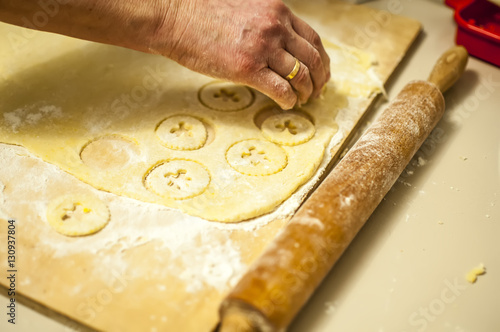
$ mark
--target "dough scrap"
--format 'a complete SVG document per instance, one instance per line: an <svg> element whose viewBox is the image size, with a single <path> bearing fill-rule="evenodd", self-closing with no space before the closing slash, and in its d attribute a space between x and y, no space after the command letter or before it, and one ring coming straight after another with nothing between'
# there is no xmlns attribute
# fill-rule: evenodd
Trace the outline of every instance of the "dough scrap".
<svg viewBox="0 0 500 332"><path fill-rule="evenodd" d="M385 94L383 83L375 74L373 70L376 60L372 54L344 45L340 45L332 42L327 39L322 39L325 48L331 60L332 76L337 75L333 79L333 87L339 93L347 96L368 98L375 93L381 92Z"/></svg>
<svg viewBox="0 0 500 332"><path fill-rule="evenodd" d="M146 188L158 195L164 197L176 199L187 199L201 194L207 187L210 181L210 175L203 166L193 161L185 160L171 160L159 164L152 168L146 175L144 181Z"/></svg>
<svg viewBox="0 0 500 332"><path fill-rule="evenodd" d="M264 176L273 174L283 170L287 163L287 156L285 151L275 144L261 140L252 139L239 142L236 143L229 148L226 154L226 160L235 170L245 175L260 176Z"/></svg>
<svg viewBox="0 0 500 332"><path fill-rule="evenodd" d="M314 125L309 120L302 116L292 113L286 113L282 113L276 114L269 117L262 123L261 129L264 137L272 142L279 144L292 146L304 143L311 139L314 135L315 131Z"/></svg>
<svg viewBox="0 0 500 332"><path fill-rule="evenodd" d="M486 273L486 269L484 265L484 264L481 263L476 267L469 271L466 276L466 280L470 283L474 283L477 281L477 277Z"/></svg>
<svg viewBox="0 0 500 332"><path fill-rule="evenodd" d="M183 115L176 115L163 120L156 129L156 133L158 137L166 147L176 150L195 150L201 148L205 143L207 139L207 131L204 124L199 120L191 116Z"/></svg>
<svg viewBox="0 0 500 332"><path fill-rule="evenodd" d="M202 104L211 109L221 111L238 111L249 107L254 102L254 94L248 87L241 85L237 85L227 82L223 82L215 81L217 82L212 82L202 87L199 93L199 97Z"/></svg>
<svg viewBox="0 0 500 332"><path fill-rule="evenodd" d="M110 214L106 204L99 199L91 195L84 195L72 194L58 197L50 202L47 209L47 221L56 231L64 235L71 236L80 236L89 235L97 232L106 226L110 218Z"/></svg>

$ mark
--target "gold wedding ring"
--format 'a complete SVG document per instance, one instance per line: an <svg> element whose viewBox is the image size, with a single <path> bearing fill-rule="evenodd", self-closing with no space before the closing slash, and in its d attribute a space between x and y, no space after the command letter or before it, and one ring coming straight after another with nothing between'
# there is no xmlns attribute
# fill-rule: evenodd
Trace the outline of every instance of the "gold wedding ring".
<svg viewBox="0 0 500 332"><path fill-rule="evenodd" d="M294 67L290 73L284 78L289 81L293 79L296 75L298 72L300 68L300 62L296 57L295 59L295 63Z"/></svg>

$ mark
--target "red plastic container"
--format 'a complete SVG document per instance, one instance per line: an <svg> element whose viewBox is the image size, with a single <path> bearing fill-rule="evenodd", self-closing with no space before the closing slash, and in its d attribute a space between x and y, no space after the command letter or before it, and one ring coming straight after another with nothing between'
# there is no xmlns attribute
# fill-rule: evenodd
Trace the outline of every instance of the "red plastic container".
<svg viewBox="0 0 500 332"><path fill-rule="evenodd" d="M446 0L445 3L456 10L454 17L458 25L456 39L456 43L465 47L470 54L500 67L500 6L486 0Z"/></svg>

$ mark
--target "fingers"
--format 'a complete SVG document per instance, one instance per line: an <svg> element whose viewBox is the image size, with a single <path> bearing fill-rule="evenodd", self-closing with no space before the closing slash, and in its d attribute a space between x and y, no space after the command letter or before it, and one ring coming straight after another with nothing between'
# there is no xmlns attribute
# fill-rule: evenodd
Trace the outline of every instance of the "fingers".
<svg viewBox="0 0 500 332"><path fill-rule="evenodd" d="M297 95L290 83L272 69L268 68L264 68L254 77L247 83L249 85L265 94L276 102L284 110L292 109L295 105L297 101Z"/></svg>
<svg viewBox="0 0 500 332"><path fill-rule="evenodd" d="M297 101L301 104L306 103L310 97L316 98L320 95L325 84L330 78L330 59L324 48L319 35L306 23L299 18L291 14L291 25L288 29L288 33L282 36L282 47L270 52L267 59L268 68L261 69L259 78L251 82L254 87L276 101L283 109L292 109ZM299 60L300 66L298 71L294 77L288 80L286 78L292 71L296 64L296 59Z"/></svg>
<svg viewBox="0 0 500 332"><path fill-rule="evenodd" d="M289 51L296 56L307 65L311 73L315 87L313 96L318 96L323 86L330 78L330 60L318 34L306 22L292 14L292 27L299 36L288 41L286 46Z"/></svg>
<svg viewBox="0 0 500 332"><path fill-rule="evenodd" d="M287 36L284 39L284 49L278 50L269 58L268 62L269 68L276 72L282 78L287 76L291 72L295 65L295 59L299 60L301 65L297 74L288 82L293 88L297 95L299 103L305 103L311 97L315 98L320 95L325 84L330 78L330 59L323 46L319 35L306 23L299 18L291 14L292 25Z"/></svg>
<svg viewBox="0 0 500 332"><path fill-rule="evenodd" d="M310 94L313 97L317 97L321 91L321 90L327 79L327 74L323 64L323 61L318 50L303 38L300 36L296 35L296 37L287 42L286 49L298 59L305 64L305 66L309 72L312 81L313 87Z"/></svg>
<svg viewBox="0 0 500 332"><path fill-rule="evenodd" d="M300 103L306 103L313 91L314 87L308 67L302 63L300 64L299 70L293 78L285 82L292 86L296 92ZM295 57L286 51L282 49L278 51L276 55L270 58L268 63L270 68L282 78L283 78L290 74L296 64Z"/></svg>

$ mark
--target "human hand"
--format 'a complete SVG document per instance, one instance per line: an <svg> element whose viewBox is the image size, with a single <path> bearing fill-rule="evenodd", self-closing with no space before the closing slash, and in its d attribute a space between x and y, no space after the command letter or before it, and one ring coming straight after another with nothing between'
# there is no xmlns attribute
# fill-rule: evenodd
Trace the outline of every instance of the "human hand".
<svg viewBox="0 0 500 332"><path fill-rule="evenodd" d="M279 0L172 0L164 14L165 18L156 31L149 46L150 50L164 55L193 70L210 76L248 85L262 92L274 100L284 109L290 109L297 103L301 104L320 95L322 88L330 77L330 61L318 34L306 23L295 15ZM289 80L285 79L295 66L296 59L300 60L300 68L295 77Z"/></svg>

